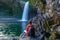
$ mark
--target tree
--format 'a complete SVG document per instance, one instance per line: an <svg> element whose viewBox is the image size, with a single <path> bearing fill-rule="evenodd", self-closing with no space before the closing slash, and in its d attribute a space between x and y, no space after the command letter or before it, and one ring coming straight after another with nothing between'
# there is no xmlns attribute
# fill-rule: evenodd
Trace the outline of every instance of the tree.
<svg viewBox="0 0 60 40"><path fill-rule="evenodd" d="M37 8L41 10L45 10L46 2L46 0L28 0L30 1L30 5Z"/></svg>

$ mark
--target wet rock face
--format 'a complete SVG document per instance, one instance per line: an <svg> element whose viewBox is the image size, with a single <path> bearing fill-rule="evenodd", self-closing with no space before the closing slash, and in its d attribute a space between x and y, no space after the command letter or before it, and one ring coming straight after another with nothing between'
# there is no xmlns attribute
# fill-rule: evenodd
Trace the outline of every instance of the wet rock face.
<svg viewBox="0 0 60 40"><path fill-rule="evenodd" d="M40 36L42 31L45 31L43 27L42 28L43 24L44 20L45 20L43 16L38 16L34 17L31 21L32 21L32 24L35 29L35 36Z"/></svg>
<svg viewBox="0 0 60 40"><path fill-rule="evenodd" d="M37 16L28 21L30 22L31 21L33 26L31 27L34 27L35 33L35 37L38 37L36 38L31 38L31 36L29 36L31 40L34 39L38 40L38 38L39 40L41 35L42 29L42 25L44 24L42 24L44 20L44 18L39 16ZM42 21L41 22L41 20L42 20ZM25 34L25 36L26 36L26 35Z"/></svg>
<svg viewBox="0 0 60 40"><path fill-rule="evenodd" d="M45 18L44 17L43 15L42 16L37 16L33 18L31 20L29 20L29 23L31 21L34 28L35 28L35 36L38 37L36 39L38 38L38 39L41 39L41 35L43 35L46 32L47 29L47 26L44 23L46 19L47 21L52 21L47 24L51 23L49 26L49 27L52 26L50 29L54 27L52 25L56 24L57 22L56 22L56 17L55 16L53 18L50 18L48 19L48 17ZM49 35L50 36L51 34L49 32L51 31L49 31L47 32L47 35ZM53 22L52 24L51 22ZM43 33L41 33L42 31ZM55 30L55 29L52 29ZM51 20L51 19L53 19ZM53 23L55 23L53 24ZM57 26L57 25L56 26ZM48 29L49 30L49 29ZM60 31L60 30L59 30ZM48 33L49 33L49 34ZM45 36L46 36L46 35Z"/></svg>
<svg viewBox="0 0 60 40"><path fill-rule="evenodd" d="M41 20L36 17L31 20L32 22L32 24L35 29L35 35L37 36L41 34L39 34L40 32L40 28L41 30L40 25L40 21L38 20Z"/></svg>
<svg viewBox="0 0 60 40"><path fill-rule="evenodd" d="M57 26L56 30L56 34L59 34L60 36L60 26Z"/></svg>

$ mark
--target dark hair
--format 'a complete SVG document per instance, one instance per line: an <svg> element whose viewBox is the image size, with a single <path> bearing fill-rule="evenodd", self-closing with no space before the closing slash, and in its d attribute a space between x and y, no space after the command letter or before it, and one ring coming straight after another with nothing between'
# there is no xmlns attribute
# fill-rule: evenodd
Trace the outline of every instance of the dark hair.
<svg viewBox="0 0 60 40"><path fill-rule="evenodd" d="M28 22L31 23L32 23L32 21Z"/></svg>
<svg viewBox="0 0 60 40"><path fill-rule="evenodd" d="M27 25L30 24L32 24L32 20L29 20L27 23Z"/></svg>

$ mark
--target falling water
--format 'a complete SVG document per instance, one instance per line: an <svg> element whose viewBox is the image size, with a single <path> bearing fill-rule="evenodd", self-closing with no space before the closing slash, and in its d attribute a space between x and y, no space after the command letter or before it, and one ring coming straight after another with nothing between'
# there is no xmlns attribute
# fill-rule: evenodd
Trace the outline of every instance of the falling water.
<svg viewBox="0 0 60 40"><path fill-rule="evenodd" d="M25 4L22 17L22 22L23 20L22 25L22 32L26 27L26 21L28 21L28 11L29 7L29 3L28 0Z"/></svg>
<svg viewBox="0 0 60 40"><path fill-rule="evenodd" d="M28 12L29 6L29 2L26 2L24 8L22 18L21 20L16 18L0 18L0 22L22 22L22 32L26 27L26 23L28 20ZM0 32L1 35L0 36L2 36L2 33Z"/></svg>
<svg viewBox="0 0 60 40"><path fill-rule="evenodd" d="M22 21L27 21L28 19L28 12L29 6L29 2L26 2L24 8L22 17Z"/></svg>

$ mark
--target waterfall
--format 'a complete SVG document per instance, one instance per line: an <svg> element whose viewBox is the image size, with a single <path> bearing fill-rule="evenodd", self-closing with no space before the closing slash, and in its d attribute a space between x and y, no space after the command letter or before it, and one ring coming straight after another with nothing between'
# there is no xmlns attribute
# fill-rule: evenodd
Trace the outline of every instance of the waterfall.
<svg viewBox="0 0 60 40"><path fill-rule="evenodd" d="M21 22L22 20L22 33L24 31L26 27L26 23L28 20L28 11L29 7L29 3L28 0L25 4L23 12L22 18Z"/></svg>
<svg viewBox="0 0 60 40"><path fill-rule="evenodd" d="M28 0L25 4L22 17L22 21L27 21L28 19L28 11L29 7L29 3Z"/></svg>
<svg viewBox="0 0 60 40"><path fill-rule="evenodd" d="M24 6L22 17L22 19L14 18L7 18L9 17L5 18L0 18L0 22L21 22L22 24L21 23L22 28L22 32L26 27L26 23L28 20L28 15L29 5L29 1L27 1Z"/></svg>

